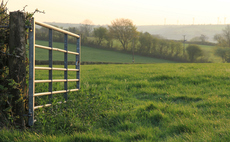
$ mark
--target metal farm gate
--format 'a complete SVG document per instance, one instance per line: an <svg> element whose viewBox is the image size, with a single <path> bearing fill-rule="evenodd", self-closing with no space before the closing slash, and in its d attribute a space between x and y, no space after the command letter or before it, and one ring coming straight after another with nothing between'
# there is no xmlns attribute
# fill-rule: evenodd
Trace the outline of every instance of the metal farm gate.
<svg viewBox="0 0 230 142"><path fill-rule="evenodd" d="M80 36L70 32L61 29L47 24L35 21L32 17L31 23L31 27L29 31L29 84L29 113L28 122L29 126L31 126L35 123L34 116L34 110L43 107L47 107L52 105L51 103L40 106L35 106L35 97L40 96L49 95L50 100L52 98L52 94L55 94L64 93L64 98L66 103L67 99L68 92L77 91L80 89L80 48L81 50ZM37 45L35 43L35 24L49 29L49 47L45 46ZM49 50L49 67L36 67L35 64L35 47ZM53 46L53 30L60 32L64 34L64 51L63 49L55 48ZM54 68L53 65L53 51L57 51L65 53L64 54L64 68ZM49 80L35 80L35 70L47 70L49 73ZM35 83L49 83L49 92L47 92L35 93ZM68 51L68 36L71 36L76 37L77 41L76 42L76 52ZM72 54L76 55L76 68L74 69L68 69L68 54ZM52 86L54 81L55 82L64 82L64 90L54 91ZM60 71L64 71L64 75L63 79L53 79L52 75L54 70ZM76 72L76 79L68 79L68 71ZM68 82L77 82L76 84L76 88L74 89L68 89ZM60 102L58 103L62 103L64 102Z"/></svg>

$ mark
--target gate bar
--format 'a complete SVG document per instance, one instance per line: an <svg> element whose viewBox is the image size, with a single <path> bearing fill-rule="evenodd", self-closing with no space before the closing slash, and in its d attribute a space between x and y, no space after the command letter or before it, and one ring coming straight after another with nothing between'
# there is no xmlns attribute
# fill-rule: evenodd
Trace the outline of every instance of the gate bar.
<svg viewBox="0 0 230 142"><path fill-rule="evenodd" d="M62 33L70 35L75 37L80 38L80 36L76 34L66 31L56 27L43 23L36 21L35 20L35 24L42 26L47 28L52 29L56 31L62 32Z"/></svg>
<svg viewBox="0 0 230 142"><path fill-rule="evenodd" d="M70 92L79 91L79 89L72 89L68 90L64 90L58 91L48 92L38 93L34 94L34 96L38 96L49 95L52 93L53 94L57 94L61 93Z"/></svg>
<svg viewBox="0 0 230 142"><path fill-rule="evenodd" d="M34 109L43 108L44 107L48 107L52 105L53 104L44 104L46 105L38 106L34 107ZM57 102L57 104L62 104L63 102ZM65 101L64 101L65 104L67 102Z"/></svg>
<svg viewBox="0 0 230 142"><path fill-rule="evenodd" d="M69 71L79 71L79 69L69 69L61 68L57 68L43 67L35 67L36 70L51 70L64 71L68 70Z"/></svg>
<svg viewBox="0 0 230 142"><path fill-rule="evenodd" d="M63 52L66 53L78 55L80 53L69 51L68 51L61 49L57 48L53 48L45 46L40 45L36 45L34 46L38 48L50 50Z"/></svg>
<svg viewBox="0 0 230 142"><path fill-rule="evenodd" d="M79 79L58 79L54 80L35 80L35 83L43 83L56 82L70 82L79 81Z"/></svg>

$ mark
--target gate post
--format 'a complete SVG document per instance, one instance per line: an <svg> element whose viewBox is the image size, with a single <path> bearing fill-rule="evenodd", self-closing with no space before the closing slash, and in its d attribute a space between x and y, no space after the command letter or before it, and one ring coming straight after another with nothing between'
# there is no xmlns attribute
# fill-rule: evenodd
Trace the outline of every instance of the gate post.
<svg viewBox="0 0 230 142"><path fill-rule="evenodd" d="M29 30L29 100L28 107L29 105L28 120L28 125L31 126L34 124L34 104L35 100L34 96L35 90L35 82L34 84L35 76L35 22L33 17L31 20L31 28Z"/></svg>
<svg viewBox="0 0 230 142"><path fill-rule="evenodd" d="M26 89L27 91L26 84L26 42L25 15L23 12L15 11L17 12L10 12L10 19L9 26L10 30L9 43L9 53L15 56L10 56L9 61L9 74L10 76L15 82L20 84L16 89L12 89L11 94L13 95L12 102L12 110L17 119L16 118L15 124L24 129L25 127L25 119L24 121L25 108L24 97L26 97Z"/></svg>

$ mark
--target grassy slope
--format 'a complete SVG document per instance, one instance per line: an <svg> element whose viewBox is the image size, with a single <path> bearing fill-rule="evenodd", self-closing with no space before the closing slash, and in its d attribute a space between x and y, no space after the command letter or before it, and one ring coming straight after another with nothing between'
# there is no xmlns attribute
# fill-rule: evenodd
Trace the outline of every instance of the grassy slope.
<svg viewBox="0 0 230 142"><path fill-rule="evenodd" d="M205 52L205 53L209 55L209 57L211 60L212 61L215 63L221 63L222 61L221 57L216 56L214 55L214 51L216 47L216 46L201 45L199 45Z"/></svg>
<svg viewBox="0 0 230 142"><path fill-rule="evenodd" d="M119 53L119 52L103 50L89 47L83 46L82 45L81 52L81 59L82 61L101 62L107 62L126 63L132 63L132 55L130 54ZM135 63L173 63L173 61L159 59L141 56L137 56L136 54L135 59ZM42 49L36 48L36 60L48 60L48 51L44 49ZM60 52L54 50L53 55L54 53L53 60L63 60L64 58L64 54ZM54 42L53 45L55 47L63 49L64 45L64 43L58 43ZM36 41L36 44L48 46L48 42L46 41ZM70 44L68 50L72 51L76 51L76 46L72 44ZM69 58L70 61L74 61L76 56L68 54ZM45 59L44 57L45 55Z"/></svg>
<svg viewBox="0 0 230 142"><path fill-rule="evenodd" d="M230 95L229 84L230 86L230 68L229 64L146 64L142 65L88 65L82 66L81 83L81 91L76 94L75 97L81 96L74 105L77 107L74 110L80 107L83 112L72 112L66 116L62 114L57 124L58 128L53 128L51 124L53 119L57 118L59 113L55 112L58 115L48 116L50 119L39 119L40 115L48 117L42 113L37 117L38 121L35 126L38 130L34 132L29 132L23 133L16 130L11 131L5 130L0 130L0 140L15 141L111 141L176 141L230 141ZM94 118L97 113L102 117L82 126L78 117L82 114L89 114L88 111L95 115L89 116ZM38 71L36 79L40 79L44 78L42 71ZM112 106L111 108L106 110L104 104ZM41 85L38 89L41 90L45 87ZM96 99L99 95L100 100L97 103ZM42 129L38 126L46 124Z"/></svg>
<svg viewBox="0 0 230 142"><path fill-rule="evenodd" d="M222 61L223 60L219 57L214 55L214 51L216 47L216 46L203 45L199 45L207 56L210 58L208 59L215 63L221 63ZM188 45L189 44L184 45L187 47Z"/></svg>

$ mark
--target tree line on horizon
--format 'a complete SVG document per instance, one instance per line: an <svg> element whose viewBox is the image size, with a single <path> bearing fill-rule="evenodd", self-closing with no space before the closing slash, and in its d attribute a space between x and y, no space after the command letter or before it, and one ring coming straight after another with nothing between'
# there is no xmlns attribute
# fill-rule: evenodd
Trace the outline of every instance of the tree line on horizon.
<svg viewBox="0 0 230 142"><path fill-rule="evenodd" d="M158 35L153 35L147 32L138 32L136 27L130 19L119 18L112 21L110 26L100 26L94 27L92 21L88 20L83 21L79 27L69 27L67 30L73 33L80 34L81 38L82 45L98 48L101 48L111 50L118 50L122 52L131 53L138 55L141 55L158 58L170 60L182 62L210 62L202 50L198 45L191 44L186 49L183 45L183 41L169 40L162 37ZM229 60L230 50L229 49L229 53L223 56L223 51L227 52L226 48L222 47L229 42L224 42L226 38L221 35L215 35L214 39L219 42L217 44L219 48L215 50L215 55L221 57L224 63ZM41 27L43 28L36 28L36 39L41 40L47 40L49 36L48 35L48 29ZM206 42L207 38L204 34L199 37L194 37L191 43L207 44L209 42ZM64 42L64 34L54 31L53 37L53 41L58 42ZM70 43L74 43L77 41L73 38L69 36L68 41ZM230 41L228 45L230 46Z"/></svg>

